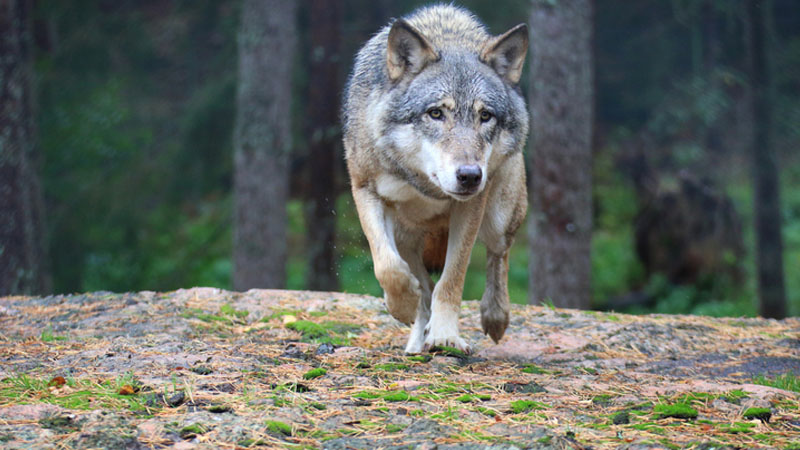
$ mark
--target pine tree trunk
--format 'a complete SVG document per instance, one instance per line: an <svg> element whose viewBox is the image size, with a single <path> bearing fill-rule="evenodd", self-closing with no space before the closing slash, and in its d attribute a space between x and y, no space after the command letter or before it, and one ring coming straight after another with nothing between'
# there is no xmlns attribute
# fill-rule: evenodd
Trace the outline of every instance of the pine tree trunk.
<svg viewBox="0 0 800 450"><path fill-rule="evenodd" d="M591 267L590 254L592 223L591 179L593 112L593 0L533 0L531 20L531 46L530 105L532 122L530 159L532 211L529 220L530 264L530 302L551 301L555 306L587 309L591 304Z"/></svg>
<svg viewBox="0 0 800 450"><path fill-rule="evenodd" d="M338 164L339 145L341 141L338 118L340 91L338 71L340 58L341 14L342 5L339 1L321 0L311 0L309 29L311 42L310 66L309 70L308 123L310 179L310 196L307 208L307 251L310 268L306 283L308 289L331 291L339 289L335 266L335 232L336 218L334 214L336 195L335 175Z"/></svg>
<svg viewBox="0 0 800 450"><path fill-rule="evenodd" d="M775 151L772 142L772 114L770 92L770 72L767 57L766 9L770 2L758 0L748 0L746 13L748 34L749 71L751 88L754 126L753 140L751 146L753 170L756 243L756 260L760 306L759 312L763 317L781 319L786 316L786 303L783 268L779 180Z"/></svg>
<svg viewBox="0 0 800 450"><path fill-rule="evenodd" d="M0 218L0 296L12 294L43 294L51 292L51 283L47 263L41 190L36 169L34 152L36 147L33 103L31 4L25 0L0 0Z"/></svg>
<svg viewBox="0 0 800 450"><path fill-rule="evenodd" d="M237 97L237 114L234 136L235 159L234 164L234 262L233 285L236 290L284 287L286 278L287 238L288 157L291 146L290 124L292 71L296 41L295 11L297 6L294 0L243 0L239 38L239 81Z"/></svg>

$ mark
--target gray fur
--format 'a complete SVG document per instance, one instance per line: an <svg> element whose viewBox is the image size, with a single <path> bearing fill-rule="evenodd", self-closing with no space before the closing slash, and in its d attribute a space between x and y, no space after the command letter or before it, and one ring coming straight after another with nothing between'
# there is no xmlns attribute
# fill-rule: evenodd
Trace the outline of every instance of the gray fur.
<svg viewBox="0 0 800 450"><path fill-rule="evenodd" d="M457 323L464 274L474 240L478 237L487 244L492 262L482 306L483 328L497 342L508 324L507 255L514 234L524 218L527 201L522 153L528 129L528 114L517 84L527 48L527 30L523 24L500 36L492 36L469 11L449 5L425 7L383 28L359 52L346 90L343 113L346 159L359 216L372 252L376 276L383 287L390 312L403 323L415 323L406 351L413 352L436 345L452 345L466 350L470 347L458 336ZM435 287L422 269L421 253L425 235L449 230L444 273ZM480 184L468 184L458 175L460 167L480 167Z"/></svg>

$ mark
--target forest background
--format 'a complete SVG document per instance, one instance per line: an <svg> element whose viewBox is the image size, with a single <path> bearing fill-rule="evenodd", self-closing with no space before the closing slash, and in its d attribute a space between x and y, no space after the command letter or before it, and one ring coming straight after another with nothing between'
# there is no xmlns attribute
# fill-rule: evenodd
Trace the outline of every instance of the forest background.
<svg viewBox="0 0 800 450"><path fill-rule="evenodd" d="M36 0L32 9L36 163L42 189L49 292L167 290L193 286L234 287L234 131L237 114L238 49L243 4L239 0ZM733 316L758 314L756 243L753 140L758 117L754 117L747 2L716 0L595 0L592 21L594 115L591 148L591 308L641 312L689 313ZM382 26L427 2L354 0L335 2L300 0L293 14L295 36L272 36L277 44L293 38L291 100L280 107L291 123L285 281L272 287L327 289L381 295L349 191L342 154L340 126L315 123L319 82L320 38L336 50L326 50L325 91L338 101L357 49ZM794 0L764 1L765 49L769 73L770 137L780 189L780 221L788 314L800 315L800 152L800 4ZM494 34L531 19L532 1L517 0L497 2L459 1L482 19ZM523 228L512 251L509 279L512 302L529 302L529 240ZM332 183L325 200L333 233L325 245L331 252L328 275L309 260L318 252L318 184L321 172ZM463 298L479 299L484 288L484 251L475 248ZM521 90L530 93L530 80L524 75ZM558 299L530 298L558 304ZM320 14L329 26L319 27ZM269 217L274 211L256 211Z"/></svg>

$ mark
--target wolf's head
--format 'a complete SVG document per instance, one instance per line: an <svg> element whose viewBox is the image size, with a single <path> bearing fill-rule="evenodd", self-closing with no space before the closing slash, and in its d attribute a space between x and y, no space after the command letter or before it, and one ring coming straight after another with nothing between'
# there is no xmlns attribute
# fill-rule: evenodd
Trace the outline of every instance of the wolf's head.
<svg viewBox="0 0 800 450"><path fill-rule="evenodd" d="M510 154L520 151L527 135L528 118L523 99L517 87L528 46L527 26L522 24L499 36L492 37L480 32L480 43L463 36L441 35L427 36L406 20L401 19L394 22L388 34L386 49L386 72L392 85L389 98L385 105L380 144L390 152L390 164L422 192L433 197L466 200L482 191L495 168Z"/></svg>

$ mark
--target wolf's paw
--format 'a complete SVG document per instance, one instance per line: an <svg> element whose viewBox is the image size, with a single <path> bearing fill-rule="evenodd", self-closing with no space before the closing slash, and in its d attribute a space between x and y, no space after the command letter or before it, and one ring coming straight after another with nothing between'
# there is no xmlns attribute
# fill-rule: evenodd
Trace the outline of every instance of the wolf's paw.
<svg viewBox="0 0 800 450"><path fill-rule="evenodd" d="M387 307L391 315L399 321L407 325L413 323L416 316L418 304L421 297L421 288L419 282L407 269L403 270L399 268L391 268L382 270L377 273L378 280L383 289Z"/></svg>
<svg viewBox="0 0 800 450"><path fill-rule="evenodd" d="M452 324L443 324L446 326L437 326L432 318L424 332L424 341L422 347L422 351L429 351L435 347L450 347L455 348L467 354L471 353L471 348L468 343L459 336L457 326Z"/></svg>
<svg viewBox="0 0 800 450"><path fill-rule="evenodd" d="M509 311L507 308L503 308L495 303L481 302L481 321L483 332L491 337L494 342L497 343L502 339L509 323Z"/></svg>

